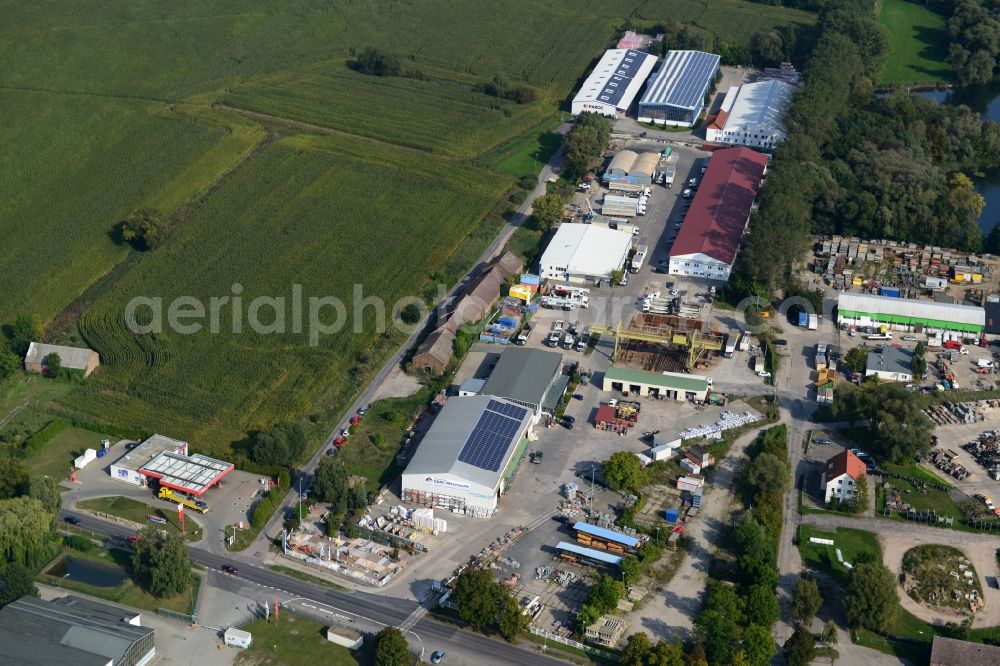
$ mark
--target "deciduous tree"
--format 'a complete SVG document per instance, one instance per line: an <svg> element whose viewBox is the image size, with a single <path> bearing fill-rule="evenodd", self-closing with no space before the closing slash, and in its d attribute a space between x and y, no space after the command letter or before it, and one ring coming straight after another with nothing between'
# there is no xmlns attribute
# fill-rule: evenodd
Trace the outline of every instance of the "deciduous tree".
<svg viewBox="0 0 1000 666"><path fill-rule="evenodd" d="M140 531L136 540L132 559L133 571L139 585L158 598L172 597L188 589L191 583L191 566L183 539L179 535L166 533L151 526Z"/></svg>
<svg viewBox="0 0 1000 666"><path fill-rule="evenodd" d="M795 585L791 608L791 614L794 621L807 627L815 616L822 604L822 599L817 581L813 577L806 575L801 575Z"/></svg>
<svg viewBox="0 0 1000 666"><path fill-rule="evenodd" d="M477 630L481 630L494 622L497 614L497 585L489 572L481 569L468 569L460 575L456 581L455 600L459 607L459 616Z"/></svg>
<svg viewBox="0 0 1000 666"><path fill-rule="evenodd" d="M808 666L815 657L815 640L812 634L804 628L800 626L794 630L792 635L786 642L784 646L785 656L789 666Z"/></svg>
<svg viewBox="0 0 1000 666"><path fill-rule="evenodd" d="M34 578L31 572L18 562L11 562L0 569L0 608L24 596L38 596L38 590L34 583Z"/></svg>
<svg viewBox="0 0 1000 666"><path fill-rule="evenodd" d="M763 625L754 622L745 630L741 646L746 655L749 666L767 666L777 652L777 647L771 634L770 625Z"/></svg>
<svg viewBox="0 0 1000 666"><path fill-rule="evenodd" d="M855 565L851 571L845 601L847 619L851 626L872 629L879 629L887 626L895 615L898 605L895 580L891 571L880 562L870 562Z"/></svg>
<svg viewBox="0 0 1000 666"><path fill-rule="evenodd" d="M789 466L786 460L770 453L762 453L751 460L748 469L748 480L750 484L758 493L782 493L787 488L790 481L790 473Z"/></svg>
<svg viewBox="0 0 1000 666"><path fill-rule="evenodd" d="M648 473L642 466L637 456L633 453L626 451L617 451L603 465L603 475L610 488L617 490L636 490L648 481Z"/></svg>
<svg viewBox="0 0 1000 666"><path fill-rule="evenodd" d="M535 199L532 205L533 217L538 228L544 231L548 230L560 221L565 203L563 197L555 193L547 193Z"/></svg>
<svg viewBox="0 0 1000 666"><path fill-rule="evenodd" d="M621 662L622 666L647 666L647 659L652 649L653 645L648 636L645 632L637 632L630 635L627 639L621 657Z"/></svg>
<svg viewBox="0 0 1000 666"><path fill-rule="evenodd" d="M408 666L411 662L408 644L403 634L397 627L387 626L380 631L376 636L374 659L375 666Z"/></svg>
<svg viewBox="0 0 1000 666"><path fill-rule="evenodd" d="M347 477L347 471L343 464L338 461L333 457L324 456L317 467L312 488L312 496L322 502L327 502L339 508L345 507L349 491Z"/></svg>

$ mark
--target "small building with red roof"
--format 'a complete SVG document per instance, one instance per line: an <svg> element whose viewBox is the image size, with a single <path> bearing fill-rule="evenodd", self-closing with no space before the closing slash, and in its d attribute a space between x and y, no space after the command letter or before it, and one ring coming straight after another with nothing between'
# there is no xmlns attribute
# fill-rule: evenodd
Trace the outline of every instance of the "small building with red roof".
<svg viewBox="0 0 1000 666"><path fill-rule="evenodd" d="M670 251L669 274L727 281L749 221L750 214L768 163L768 156L745 147L720 149L714 152L684 220L682 227Z"/></svg>
<svg viewBox="0 0 1000 666"><path fill-rule="evenodd" d="M841 501L849 501L854 500L858 479L866 474L866 465L852 451L845 450L829 459L824 466L823 471L822 487L825 493L825 502L829 503L835 499Z"/></svg>

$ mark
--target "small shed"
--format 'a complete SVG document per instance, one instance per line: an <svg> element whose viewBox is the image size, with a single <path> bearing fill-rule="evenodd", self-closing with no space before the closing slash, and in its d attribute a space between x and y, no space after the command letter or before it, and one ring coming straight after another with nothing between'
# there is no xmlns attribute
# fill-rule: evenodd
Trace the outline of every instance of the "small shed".
<svg viewBox="0 0 1000 666"><path fill-rule="evenodd" d="M363 634L350 628L335 626L331 626L326 629L325 635L328 641L347 648L351 650L357 650L363 645Z"/></svg>
<svg viewBox="0 0 1000 666"><path fill-rule="evenodd" d="M242 648L250 648L252 641L252 633L230 627L224 632L224 641L226 646L230 646Z"/></svg>

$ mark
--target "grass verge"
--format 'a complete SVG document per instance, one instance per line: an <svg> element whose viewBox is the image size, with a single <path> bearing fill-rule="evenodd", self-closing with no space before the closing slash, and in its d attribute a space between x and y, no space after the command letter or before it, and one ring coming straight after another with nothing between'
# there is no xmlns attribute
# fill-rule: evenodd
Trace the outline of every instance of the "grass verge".
<svg viewBox="0 0 1000 666"><path fill-rule="evenodd" d="M179 534L181 530L176 511L170 511L157 508L136 500L119 496L110 496L101 498L81 501L76 505L80 508L100 514L105 514L127 520L142 525L154 525L171 533ZM200 525L190 517L189 512L185 520L187 529L186 538L191 541L199 541L203 535L203 531ZM164 525L152 523L149 519L151 515L163 518L168 522Z"/></svg>
<svg viewBox="0 0 1000 666"><path fill-rule="evenodd" d="M328 642L325 637L325 625L286 611L270 621L259 620L241 628L253 635L251 648L239 652L233 663L237 666L297 666L301 664L322 663L326 666L356 666L360 664L348 648Z"/></svg>
<svg viewBox="0 0 1000 666"><path fill-rule="evenodd" d="M268 568L276 572L299 580L316 584L339 590L345 591L348 589L331 581L293 568L280 565L269 565Z"/></svg>

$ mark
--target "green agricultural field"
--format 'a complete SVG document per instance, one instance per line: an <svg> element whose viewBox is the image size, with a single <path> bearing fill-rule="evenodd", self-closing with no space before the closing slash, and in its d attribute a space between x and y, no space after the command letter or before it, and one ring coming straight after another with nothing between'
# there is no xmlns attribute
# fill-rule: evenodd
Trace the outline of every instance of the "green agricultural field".
<svg viewBox="0 0 1000 666"><path fill-rule="evenodd" d="M376 331L374 306L355 317L354 284L365 297L379 297L390 307L398 298L421 291L479 218L486 214L510 181L481 170L420 154L386 148L374 142L340 137L302 135L275 142L232 176L174 234L169 245L147 256L79 318L79 328L86 341L101 354L104 365L82 388L62 400L67 407L93 415L114 413L124 425L156 424L157 430L188 439L199 449L223 453L222 447L249 429L304 416L322 396L344 397L356 389L358 380L375 368L362 360L383 353L385 345L403 337L392 328L387 338ZM285 334L257 334L245 323L237 334L231 325L232 307L227 307L218 335L210 332L207 318L199 334L169 333L132 336L124 325L124 311L132 297L163 297L164 313L172 298L194 296L208 309L210 297L233 296L233 283L242 286L242 322L251 301L261 296L287 299ZM319 337L316 347L308 343L308 298L338 297L346 305L343 330ZM294 284L301 285L304 300L302 333L293 331L291 303ZM264 323L274 319L269 307L260 316ZM336 313L327 308L323 319L332 323Z"/></svg>
<svg viewBox="0 0 1000 666"><path fill-rule="evenodd" d="M542 167L559 148L563 137L555 131L563 122L563 117L552 116L512 141L500 146L480 160L481 163L493 169L519 178L523 176L536 176Z"/></svg>
<svg viewBox="0 0 1000 666"><path fill-rule="evenodd" d="M170 213L207 188L263 135L260 131L237 117L219 123L219 114L206 110L193 114L141 102L5 90L0 92L0 116L9 120L0 127L0 291L0 322L8 322L17 314L34 314L47 321L126 256L129 248L113 243L109 234L122 218L136 207L147 207Z"/></svg>
<svg viewBox="0 0 1000 666"><path fill-rule="evenodd" d="M530 104L521 105L473 91L471 84L442 79L420 80L411 78L366 76L349 69L345 60L325 63L317 71L288 73L282 76L241 86L222 98L227 105L333 128L398 144L456 157L474 157L482 151L530 128L551 112L557 101L544 98ZM397 104L392 100L406 100Z"/></svg>
<svg viewBox="0 0 1000 666"><path fill-rule="evenodd" d="M945 18L922 5L908 0L879 0L878 20L889 32L890 49L883 69L882 78L883 83L932 83L950 80L953 72L945 60L947 53L947 35L945 31Z"/></svg>
<svg viewBox="0 0 1000 666"><path fill-rule="evenodd" d="M719 40L734 43L742 43L748 41L751 35L759 30L786 25L805 27L815 23L815 15L809 12L743 0L677 0L670 2L639 3L634 19L645 25L664 21L670 19L692 24L716 36Z"/></svg>

